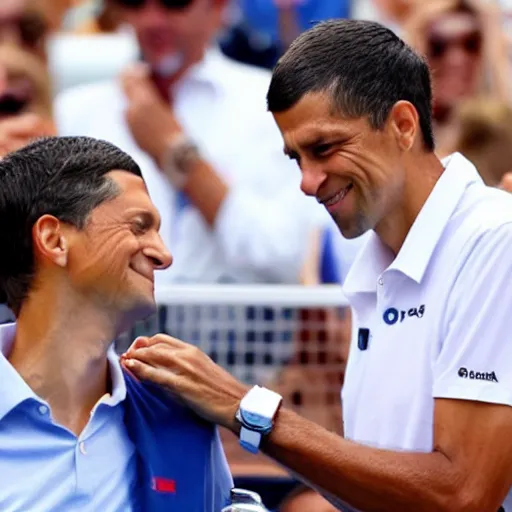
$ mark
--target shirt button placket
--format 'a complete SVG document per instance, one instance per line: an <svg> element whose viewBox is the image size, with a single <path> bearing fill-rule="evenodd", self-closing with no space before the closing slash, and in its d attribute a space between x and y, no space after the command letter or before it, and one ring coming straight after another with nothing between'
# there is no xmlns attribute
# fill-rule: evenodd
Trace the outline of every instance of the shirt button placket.
<svg viewBox="0 0 512 512"><path fill-rule="evenodd" d="M87 468L89 461L88 451L90 447L87 442L79 438L76 443L75 452L75 463L76 485L77 494L85 499L88 494L87 484L88 480L88 474L90 477L90 472Z"/></svg>

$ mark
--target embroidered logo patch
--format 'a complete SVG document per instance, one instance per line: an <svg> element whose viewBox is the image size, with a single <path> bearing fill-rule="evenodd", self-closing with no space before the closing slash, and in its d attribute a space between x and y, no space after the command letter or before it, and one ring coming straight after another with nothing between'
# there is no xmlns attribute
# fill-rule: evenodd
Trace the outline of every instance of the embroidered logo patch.
<svg viewBox="0 0 512 512"><path fill-rule="evenodd" d="M174 480L161 477L154 477L152 480L152 489L157 492L171 494L176 494L176 481Z"/></svg>

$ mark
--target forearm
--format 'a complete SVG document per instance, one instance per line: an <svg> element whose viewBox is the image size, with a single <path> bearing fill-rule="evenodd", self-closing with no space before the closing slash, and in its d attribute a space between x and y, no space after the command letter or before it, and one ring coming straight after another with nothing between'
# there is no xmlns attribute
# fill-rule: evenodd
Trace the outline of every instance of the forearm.
<svg viewBox="0 0 512 512"><path fill-rule="evenodd" d="M512 76L506 35L502 27L502 14L500 9L491 9L482 15L483 30L486 35L485 46L485 60L491 64L488 68L491 90L493 95L503 101L511 103L510 80Z"/></svg>
<svg viewBox="0 0 512 512"><path fill-rule="evenodd" d="M302 203L297 204L297 198L290 198L280 190L277 198L269 197L242 184L229 186L210 164L201 156L188 162L185 174L185 182L182 189L194 207L199 211L211 230L227 264L235 273L240 271L247 277L272 282L298 282L301 267L305 259L309 219L307 210ZM165 165L163 157L161 168L172 183L176 178L174 169Z"/></svg>
<svg viewBox="0 0 512 512"><path fill-rule="evenodd" d="M457 496L460 489L453 466L442 453L413 453L384 451L352 443L283 408L279 414L273 431L263 446L263 451L320 490L364 512L400 512L440 512L446 510L457 510Z"/></svg>
<svg viewBox="0 0 512 512"><path fill-rule="evenodd" d="M213 226L217 217L219 211L228 193L228 187L222 179L204 159L200 158L192 165L187 174L187 179L183 191L194 206L201 214L208 225Z"/></svg>

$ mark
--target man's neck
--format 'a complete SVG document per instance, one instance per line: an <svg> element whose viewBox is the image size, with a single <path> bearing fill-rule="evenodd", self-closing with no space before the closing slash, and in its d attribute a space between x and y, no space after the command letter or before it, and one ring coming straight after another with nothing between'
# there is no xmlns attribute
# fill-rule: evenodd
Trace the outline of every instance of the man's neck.
<svg viewBox="0 0 512 512"><path fill-rule="evenodd" d="M91 411L95 405L110 389L107 355L107 351L115 335L115 328L105 315L100 314L84 304L63 304L63 301L48 301L48 296L34 294L24 305L18 318L16 336L9 358L10 362L22 377L38 396L49 403L54 420L78 435L87 424Z"/></svg>
<svg viewBox="0 0 512 512"><path fill-rule="evenodd" d="M434 153L429 153L413 159L405 164L410 168L407 173L404 188L402 192L402 202L376 226L375 231L384 244L388 246L396 256L399 252L411 228L420 212L433 190L443 171L442 164Z"/></svg>

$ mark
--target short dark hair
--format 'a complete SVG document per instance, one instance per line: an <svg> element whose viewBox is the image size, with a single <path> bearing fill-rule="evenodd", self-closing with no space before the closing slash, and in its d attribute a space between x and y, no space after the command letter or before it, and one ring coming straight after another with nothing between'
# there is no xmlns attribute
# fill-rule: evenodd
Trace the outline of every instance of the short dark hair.
<svg viewBox="0 0 512 512"><path fill-rule="evenodd" d="M0 160L0 235L2 242L0 253L0 303L6 302L16 315L31 288L35 269L32 234L32 229L37 220L45 214L53 215L61 221L83 229L91 211L104 201L114 198L120 192L115 183L104 176L112 170L123 170L142 177L140 168L131 157L112 144L87 137L51 137L38 140Z"/></svg>
<svg viewBox="0 0 512 512"><path fill-rule="evenodd" d="M331 95L335 107L340 114L352 118L367 117L373 129L382 129L394 104L401 100L409 101L417 110L425 148L434 151L434 140L432 128L432 91L429 69L425 60L390 30L375 22L356 20L337 19L319 23L298 37L275 66L267 97L268 110L275 113L283 112L292 107L310 92L326 92Z"/></svg>

